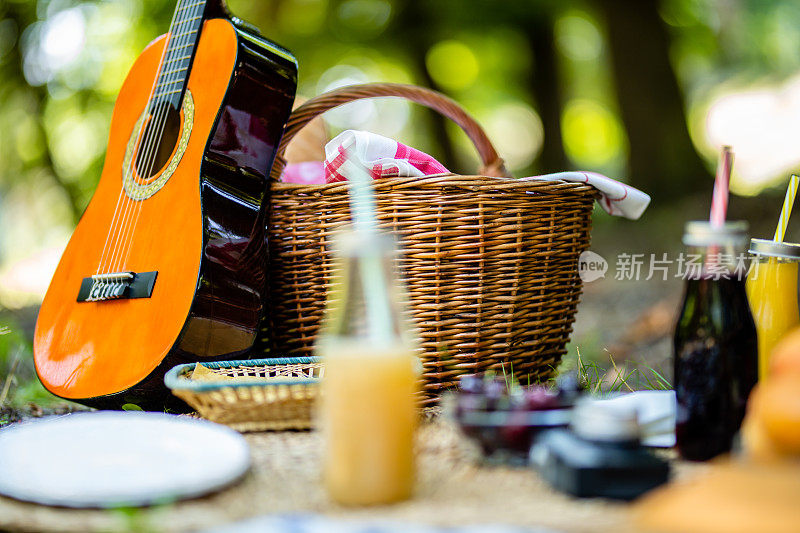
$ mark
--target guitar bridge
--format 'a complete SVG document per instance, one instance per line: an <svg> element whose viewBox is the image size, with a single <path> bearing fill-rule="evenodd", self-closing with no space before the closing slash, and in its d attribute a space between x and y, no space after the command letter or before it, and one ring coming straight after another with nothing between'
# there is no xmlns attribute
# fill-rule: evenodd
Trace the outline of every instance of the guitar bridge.
<svg viewBox="0 0 800 533"><path fill-rule="evenodd" d="M125 272L98 274L89 277L83 278L77 298L77 302L95 302L124 299L148 298L151 296L157 275L157 271L143 273Z"/></svg>

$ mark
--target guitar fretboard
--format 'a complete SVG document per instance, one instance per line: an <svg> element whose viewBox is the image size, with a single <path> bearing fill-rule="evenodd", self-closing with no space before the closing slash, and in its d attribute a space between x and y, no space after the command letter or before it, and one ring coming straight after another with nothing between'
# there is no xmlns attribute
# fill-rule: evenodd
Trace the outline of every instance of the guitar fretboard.
<svg viewBox="0 0 800 533"><path fill-rule="evenodd" d="M203 15L205 10L206 0L179 0L173 18L169 34L169 38L158 78L151 99L151 106L155 106L161 103L168 103L179 110L185 89L191 64L203 19Z"/></svg>

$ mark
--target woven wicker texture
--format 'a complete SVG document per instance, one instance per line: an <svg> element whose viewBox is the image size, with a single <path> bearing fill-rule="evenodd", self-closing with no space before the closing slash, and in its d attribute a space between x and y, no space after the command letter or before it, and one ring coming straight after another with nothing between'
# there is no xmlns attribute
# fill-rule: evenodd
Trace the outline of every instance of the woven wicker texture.
<svg viewBox="0 0 800 533"><path fill-rule="evenodd" d="M323 372L322 363L214 367L213 363L204 365L223 380L227 378L240 378L233 386L227 386L222 382L219 387L211 390L193 390L189 388L174 388L173 393L182 399L206 419L229 426L239 431L256 431L298 429L309 429L312 425L313 409L319 394L318 383L292 383L248 382L241 379L254 378L281 380L320 378ZM187 366L178 376L179 380L191 380L191 371Z"/></svg>
<svg viewBox="0 0 800 533"><path fill-rule="evenodd" d="M423 366L423 391L427 404L434 401L440 392L455 385L460 375L493 369L511 371L522 382L547 379L565 352L582 287L576 266L580 253L588 248L595 190L587 185L561 182L524 182L509 178L488 177L505 175L503 163L479 126L455 102L431 90L402 85L382 84L341 88L308 101L291 115L274 170L268 230L270 251L268 307L263 349L268 353L295 356L310 356L324 309L333 263L329 247L332 235L350 222L348 184L300 185L276 182L284 163L281 155L295 134L320 113L355 99L379 96L400 96L431 107L459 125L474 142L483 162L482 175L466 176L451 174L419 178L386 178L374 182L380 228L395 233L401 244L400 272L410 294L411 313L420 335Z"/></svg>

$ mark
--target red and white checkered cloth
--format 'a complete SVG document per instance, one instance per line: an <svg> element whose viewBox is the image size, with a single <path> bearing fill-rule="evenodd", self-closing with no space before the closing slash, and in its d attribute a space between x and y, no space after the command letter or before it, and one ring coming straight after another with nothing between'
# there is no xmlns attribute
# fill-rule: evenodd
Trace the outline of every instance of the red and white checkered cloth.
<svg viewBox="0 0 800 533"><path fill-rule="evenodd" d="M419 177L450 172L444 166L428 154L377 134L363 131L346 130L325 145L326 158L325 162L310 162L287 165L281 180L287 183L317 184L347 181L354 164L367 169L374 179L385 177ZM357 161L348 160L348 155L353 158Z"/></svg>
<svg viewBox="0 0 800 533"><path fill-rule="evenodd" d="M350 174L350 165L357 164L362 168L366 168L374 179L386 177L419 177L450 172L430 155L391 139L370 132L347 130L325 145L326 159L324 166L326 183L347 181Z"/></svg>
<svg viewBox="0 0 800 533"><path fill-rule="evenodd" d="M281 178L284 182L304 184L319 184L346 181L356 168L367 169L373 178L394 177L419 177L450 172L430 155L390 139L370 132L346 130L325 145L326 161L300 163L287 165ZM600 206L610 214L632 219L638 219L650 203L650 196L634 188L600 174L592 172L571 171L523 178L521 180L559 180L584 183L594 186L601 193Z"/></svg>

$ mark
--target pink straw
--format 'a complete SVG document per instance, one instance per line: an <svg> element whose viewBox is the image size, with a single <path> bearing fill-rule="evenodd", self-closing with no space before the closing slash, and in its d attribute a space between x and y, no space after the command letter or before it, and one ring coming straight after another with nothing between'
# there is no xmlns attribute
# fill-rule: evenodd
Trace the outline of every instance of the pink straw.
<svg viewBox="0 0 800 533"><path fill-rule="evenodd" d="M733 155L730 146L723 146L721 152L720 158L718 162L710 214L710 222L713 227L718 228L723 226L726 220L729 192L729 184L733 160Z"/></svg>

